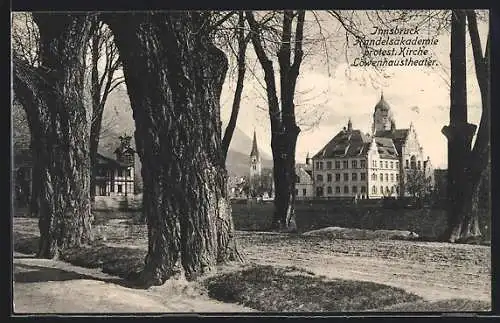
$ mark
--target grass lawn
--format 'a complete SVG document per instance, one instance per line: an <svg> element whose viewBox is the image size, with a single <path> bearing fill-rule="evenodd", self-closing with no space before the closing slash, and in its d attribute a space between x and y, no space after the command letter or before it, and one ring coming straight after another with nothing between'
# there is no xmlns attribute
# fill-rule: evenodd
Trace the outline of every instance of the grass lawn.
<svg viewBox="0 0 500 323"><path fill-rule="evenodd" d="M261 311L272 312L331 312L362 311L377 309L396 304L417 302L423 300L419 296L406 292L402 289L392 287L385 285L367 282L337 279L333 280L320 277L298 268L290 267L281 268L270 266L255 266L251 268L210 278L204 281L210 296L224 302L235 302Z"/></svg>

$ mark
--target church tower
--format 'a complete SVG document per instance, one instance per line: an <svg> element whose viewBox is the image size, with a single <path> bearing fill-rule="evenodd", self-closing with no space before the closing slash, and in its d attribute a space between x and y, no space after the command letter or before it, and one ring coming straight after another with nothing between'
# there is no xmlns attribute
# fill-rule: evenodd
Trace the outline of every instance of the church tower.
<svg viewBox="0 0 500 323"><path fill-rule="evenodd" d="M259 178L261 174L261 161L259 152L257 144L256 133L254 129L254 131L253 140L251 153L250 154L250 178L251 180L256 177Z"/></svg>
<svg viewBox="0 0 500 323"><path fill-rule="evenodd" d="M382 91L381 96L379 101L376 105L374 110L373 119L372 133L375 134L380 131L389 131L395 129L396 127L395 123L391 109L389 105L385 100Z"/></svg>

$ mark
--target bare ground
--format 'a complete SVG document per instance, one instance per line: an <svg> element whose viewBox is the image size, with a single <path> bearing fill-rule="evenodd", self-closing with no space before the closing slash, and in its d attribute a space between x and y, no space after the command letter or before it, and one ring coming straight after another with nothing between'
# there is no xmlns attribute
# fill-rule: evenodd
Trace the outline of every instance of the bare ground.
<svg viewBox="0 0 500 323"><path fill-rule="evenodd" d="M459 298L491 302L490 247L485 246L390 240L346 240L283 234L239 231L237 235L240 247L246 257L247 263L287 266L296 266L326 277L370 281L401 288L418 295L429 301L436 301L454 298ZM95 227L96 237L108 246L136 248L146 251L147 245L147 234L144 226L134 225L127 225L119 221L112 220L105 225ZM33 232L33 219L16 218L14 222L14 232ZM219 270L224 271L237 270L242 266L230 266ZM190 306L179 305L175 311L185 311ZM22 290L23 286L16 283L15 290ZM150 306L170 306L162 302ZM235 311L240 311L242 307L233 307ZM143 311L156 311L149 308ZM196 311L203 311L200 306ZM28 308L34 306L27 303ZM20 302L16 306L23 306Z"/></svg>

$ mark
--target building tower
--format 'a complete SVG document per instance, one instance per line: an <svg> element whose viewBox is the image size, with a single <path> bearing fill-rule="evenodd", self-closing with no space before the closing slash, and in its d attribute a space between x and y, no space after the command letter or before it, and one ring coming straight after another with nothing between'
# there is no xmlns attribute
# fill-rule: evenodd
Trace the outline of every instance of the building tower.
<svg viewBox="0 0 500 323"><path fill-rule="evenodd" d="M251 185L252 187L254 182L255 184L255 179L259 180L260 178L262 169L260 156L257 144L256 133L254 129L252 148L250 155L250 179Z"/></svg>
<svg viewBox="0 0 500 323"><path fill-rule="evenodd" d="M395 123L391 109L389 105L385 100L382 91L381 96L379 101L376 105L374 111L373 118L372 133L375 134L380 131L387 131L394 130L396 127Z"/></svg>

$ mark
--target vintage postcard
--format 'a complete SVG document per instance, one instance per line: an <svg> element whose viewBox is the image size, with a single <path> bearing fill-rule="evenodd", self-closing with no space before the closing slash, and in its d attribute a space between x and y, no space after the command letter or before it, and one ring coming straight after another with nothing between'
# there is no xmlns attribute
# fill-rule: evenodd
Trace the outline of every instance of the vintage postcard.
<svg viewBox="0 0 500 323"><path fill-rule="evenodd" d="M315 313L476 312L485 313L492 310L491 287L490 18L488 10L307 10L229 11L53 12L12 12L12 131L13 315L32 314L147 313Z"/></svg>

